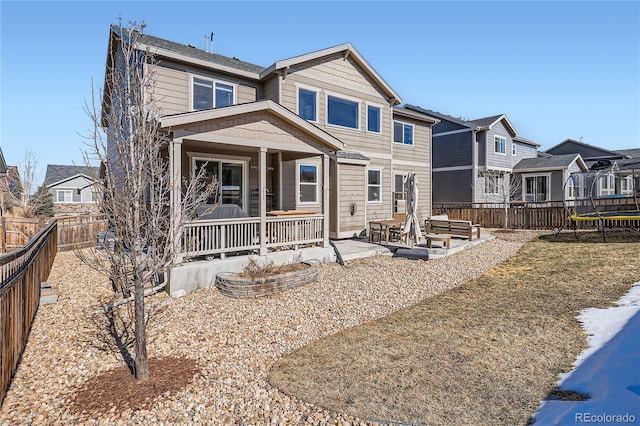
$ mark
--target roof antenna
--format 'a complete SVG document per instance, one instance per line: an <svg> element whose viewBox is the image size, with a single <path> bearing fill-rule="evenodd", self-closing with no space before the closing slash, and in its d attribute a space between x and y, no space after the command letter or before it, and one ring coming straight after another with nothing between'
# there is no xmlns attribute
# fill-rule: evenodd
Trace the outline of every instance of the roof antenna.
<svg viewBox="0 0 640 426"><path fill-rule="evenodd" d="M216 33L212 32L210 34L210 47L209 52L212 53L213 53L213 39L215 34Z"/></svg>
<svg viewBox="0 0 640 426"><path fill-rule="evenodd" d="M213 36L216 34L213 32L211 32L210 35L205 35L205 51L209 53L213 53Z"/></svg>
<svg viewBox="0 0 640 426"><path fill-rule="evenodd" d="M583 143L582 142L583 137L581 135L579 142Z"/></svg>

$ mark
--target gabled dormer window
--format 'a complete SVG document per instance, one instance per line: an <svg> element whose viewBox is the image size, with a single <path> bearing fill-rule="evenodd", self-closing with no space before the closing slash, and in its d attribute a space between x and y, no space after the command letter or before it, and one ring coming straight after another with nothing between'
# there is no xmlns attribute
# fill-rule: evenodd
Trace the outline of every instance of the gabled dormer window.
<svg viewBox="0 0 640 426"><path fill-rule="evenodd" d="M193 76L192 79L192 110L202 110L222 107L235 104L235 85Z"/></svg>

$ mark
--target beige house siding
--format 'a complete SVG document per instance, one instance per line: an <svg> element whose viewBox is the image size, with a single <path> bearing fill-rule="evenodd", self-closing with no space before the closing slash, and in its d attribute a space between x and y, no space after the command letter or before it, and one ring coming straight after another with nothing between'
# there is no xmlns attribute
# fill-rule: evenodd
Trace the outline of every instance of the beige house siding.
<svg viewBox="0 0 640 426"><path fill-rule="evenodd" d="M238 104L257 101L260 89L260 83L246 80L234 76L230 76L219 73L214 73L205 71L198 68L176 63L162 59L161 64L150 67L151 72L155 73L156 85L155 93L159 108L167 115L187 112L191 110L190 101L191 85L191 79L190 75L194 75L215 80L236 86L236 103Z"/></svg>
<svg viewBox="0 0 640 426"><path fill-rule="evenodd" d="M278 87L279 77L274 77L264 81L264 91L263 91L265 99L273 100L275 102L280 103L280 97L278 91Z"/></svg>
<svg viewBox="0 0 640 426"><path fill-rule="evenodd" d="M338 238L345 238L350 237L354 234L359 234L366 226L366 215L367 213L365 203L366 192L365 183L365 167L361 165L342 164L338 164L339 184L337 190L340 200L337 210L340 228ZM350 203L355 204L355 212L352 216L350 209Z"/></svg>

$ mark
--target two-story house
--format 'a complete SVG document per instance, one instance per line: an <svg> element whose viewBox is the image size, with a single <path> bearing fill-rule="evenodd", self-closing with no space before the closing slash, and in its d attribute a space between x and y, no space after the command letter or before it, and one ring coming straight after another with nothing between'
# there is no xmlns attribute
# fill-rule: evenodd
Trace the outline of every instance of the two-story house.
<svg viewBox="0 0 640 426"><path fill-rule="evenodd" d="M505 114L473 120L465 120L416 106L406 104L405 108L439 120L433 127L432 161L432 203L502 203L504 199L503 191L509 192L514 167L522 160L537 157L539 144L519 136ZM520 198L515 194L506 194L511 198Z"/></svg>
<svg viewBox="0 0 640 426"><path fill-rule="evenodd" d="M208 246L185 246L186 254L221 254L245 249L265 254L284 245L315 244L327 248L329 238L347 238L363 233L371 220L387 218L403 208L400 190L402 179L410 172L416 172L420 193L418 216L420 220L431 213L431 127L439 120L397 106L402 99L352 45L348 43L278 61L264 67L136 32L137 48L150 51L158 61L148 66L156 77L154 96L161 110L160 125L168 134L168 152L173 176L187 177L190 170L205 167L220 182L217 200L221 210L240 216L192 221L185 225L186 233L206 228L216 232L245 236L232 243L211 237ZM113 113L109 93L110 74L116 71L120 43L125 35L117 26L112 26L109 39L103 115ZM171 194L174 205L179 201L180 190Z"/></svg>

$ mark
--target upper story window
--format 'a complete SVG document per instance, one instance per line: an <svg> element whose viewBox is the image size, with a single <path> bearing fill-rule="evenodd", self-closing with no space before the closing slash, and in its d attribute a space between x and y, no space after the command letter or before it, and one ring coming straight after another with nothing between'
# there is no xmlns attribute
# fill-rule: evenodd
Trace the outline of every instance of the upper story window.
<svg viewBox="0 0 640 426"><path fill-rule="evenodd" d="M235 104L235 86L212 80L195 77L193 77L192 96L192 110L201 110L222 107Z"/></svg>
<svg viewBox="0 0 640 426"><path fill-rule="evenodd" d="M620 189L622 194L628 194L633 193L634 185L633 176L629 176L621 178L620 183Z"/></svg>
<svg viewBox="0 0 640 426"><path fill-rule="evenodd" d="M413 137L414 129L413 125L396 121L394 121L393 130L393 142L408 145L413 145Z"/></svg>
<svg viewBox="0 0 640 426"><path fill-rule="evenodd" d="M359 129L359 103L357 102L328 95L327 98L327 123L340 126L356 129Z"/></svg>
<svg viewBox="0 0 640 426"><path fill-rule="evenodd" d="M299 167L299 185L300 203L316 203L318 199L318 173L317 166L313 165L307 165L301 164Z"/></svg>
<svg viewBox="0 0 640 426"><path fill-rule="evenodd" d="M298 115L302 118L306 120L313 121L317 121L317 92L310 90L299 88L298 91Z"/></svg>
<svg viewBox="0 0 640 426"><path fill-rule="evenodd" d="M512 143L512 155L515 156L516 154L516 144L514 143Z"/></svg>
<svg viewBox="0 0 640 426"><path fill-rule="evenodd" d="M367 108L367 132L381 133L381 108L376 106L368 105Z"/></svg>
<svg viewBox="0 0 640 426"><path fill-rule="evenodd" d="M506 140L504 137L500 136L495 136L494 139L494 151L495 153L504 154L506 153Z"/></svg>

